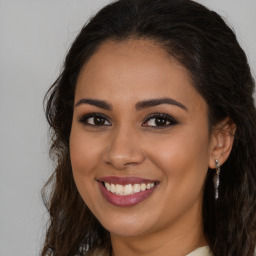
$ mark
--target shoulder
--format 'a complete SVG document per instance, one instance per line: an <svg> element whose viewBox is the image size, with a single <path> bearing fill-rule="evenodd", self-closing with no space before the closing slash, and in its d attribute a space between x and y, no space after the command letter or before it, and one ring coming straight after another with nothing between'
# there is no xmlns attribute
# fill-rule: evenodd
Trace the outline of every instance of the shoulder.
<svg viewBox="0 0 256 256"><path fill-rule="evenodd" d="M86 256L109 256L110 254L109 255L109 250L100 248L94 248L92 249L88 252L84 255Z"/></svg>
<svg viewBox="0 0 256 256"><path fill-rule="evenodd" d="M209 247L207 246L202 247L198 248L186 256L213 256L213 254L211 252Z"/></svg>

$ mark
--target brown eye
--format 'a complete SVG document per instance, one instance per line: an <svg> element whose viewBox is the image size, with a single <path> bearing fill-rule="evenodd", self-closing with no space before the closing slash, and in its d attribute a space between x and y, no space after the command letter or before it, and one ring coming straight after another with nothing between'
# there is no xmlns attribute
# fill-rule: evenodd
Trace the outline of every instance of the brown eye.
<svg viewBox="0 0 256 256"><path fill-rule="evenodd" d="M92 117L88 119L87 122L92 125L105 125L106 120L104 118L100 117Z"/></svg>
<svg viewBox="0 0 256 256"><path fill-rule="evenodd" d="M111 123L104 115L100 114L88 114L84 116L79 120L79 121L84 124L86 125L97 126L111 126Z"/></svg>
<svg viewBox="0 0 256 256"><path fill-rule="evenodd" d="M154 114L147 118L147 119L143 124L144 127L148 127L163 128L176 124L177 124L177 121L170 116L165 114Z"/></svg>
<svg viewBox="0 0 256 256"><path fill-rule="evenodd" d="M148 120L147 125L150 126L165 126L170 124L170 120L169 122L166 118L159 117L155 117L157 118L152 118Z"/></svg>

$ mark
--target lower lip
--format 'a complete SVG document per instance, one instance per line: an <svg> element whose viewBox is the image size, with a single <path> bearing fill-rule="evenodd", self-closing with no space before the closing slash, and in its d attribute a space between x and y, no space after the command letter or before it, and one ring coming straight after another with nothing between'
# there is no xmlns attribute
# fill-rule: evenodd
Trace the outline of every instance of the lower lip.
<svg viewBox="0 0 256 256"><path fill-rule="evenodd" d="M143 201L149 197L154 191L156 187L156 185L153 187L144 191L139 192L131 195L122 196L118 195L112 193L106 189L102 182L98 182L100 189L105 199L110 203L116 206L122 207L126 207L135 205Z"/></svg>

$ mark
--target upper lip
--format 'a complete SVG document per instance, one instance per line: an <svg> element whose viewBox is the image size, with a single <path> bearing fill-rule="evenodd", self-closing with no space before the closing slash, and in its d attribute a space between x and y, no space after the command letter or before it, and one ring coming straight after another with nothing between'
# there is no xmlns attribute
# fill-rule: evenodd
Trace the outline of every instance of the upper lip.
<svg viewBox="0 0 256 256"><path fill-rule="evenodd" d="M110 183L124 185L131 184L131 185L136 184L147 183L145 184L152 183L159 183L159 181L155 180L138 177L124 177L110 176L106 176L104 177L98 178L97 181Z"/></svg>

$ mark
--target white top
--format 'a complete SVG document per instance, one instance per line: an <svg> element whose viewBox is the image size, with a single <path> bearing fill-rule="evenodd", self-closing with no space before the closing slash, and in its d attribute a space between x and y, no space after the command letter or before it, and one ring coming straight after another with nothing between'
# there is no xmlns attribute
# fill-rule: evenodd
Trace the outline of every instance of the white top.
<svg viewBox="0 0 256 256"><path fill-rule="evenodd" d="M209 247L207 246L202 247L198 248L186 256L213 256L213 254L211 252Z"/></svg>
<svg viewBox="0 0 256 256"><path fill-rule="evenodd" d="M204 246L204 247L197 248L197 249L185 256L213 256L213 255L210 250L208 246ZM98 249L93 249L95 250L88 252L90 253L85 255L92 256L108 256L109 254L110 253L104 250L103 251Z"/></svg>

